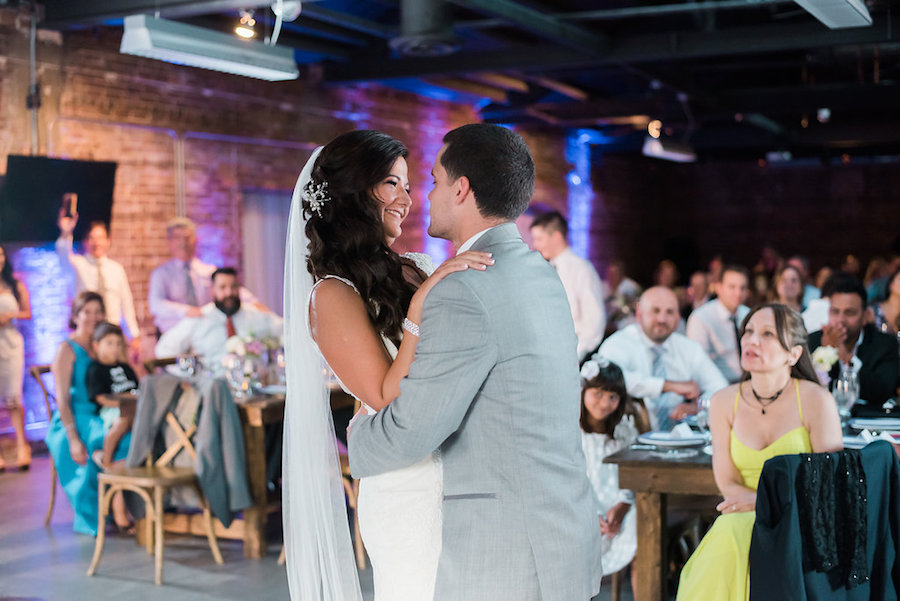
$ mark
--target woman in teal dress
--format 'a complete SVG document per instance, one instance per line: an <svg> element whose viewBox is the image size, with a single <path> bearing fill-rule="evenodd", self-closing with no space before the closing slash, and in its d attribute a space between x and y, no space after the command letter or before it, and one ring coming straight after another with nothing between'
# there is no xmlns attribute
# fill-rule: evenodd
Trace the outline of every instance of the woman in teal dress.
<svg viewBox="0 0 900 601"><path fill-rule="evenodd" d="M742 381L718 392L711 399L709 420L713 446L713 468L715 479L724 499L716 508L721 513L683 569L676 601L746 601L749 597L749 549L755 514L756 490L764 462L773 456L809 452L828 452L842 449L841 427L836 404L829 392L818 383L807 346L807 335L800 314L785 305L768 303L752 311L744 321L741 336L741 364L744 374Z"/></svg>
<svg viewBox="0 0 900 601"><path fill-rule="evenodd" d="M51 369L56 384L57 410L53 412L45 440L56 467L61 485L74 510L74 531L96 536L98 516L98 490L97 475L100 469L90 458L95 450L102 449L105 432L98 406L89 399L84 378L92 359L89 351L94 328L105 319L105 309L102 297L95 292L85 291L76 296L73 302L69 325L73 332L59 347ZM129 440L123 440L116 458L123 458L128 452Z"/></svg>

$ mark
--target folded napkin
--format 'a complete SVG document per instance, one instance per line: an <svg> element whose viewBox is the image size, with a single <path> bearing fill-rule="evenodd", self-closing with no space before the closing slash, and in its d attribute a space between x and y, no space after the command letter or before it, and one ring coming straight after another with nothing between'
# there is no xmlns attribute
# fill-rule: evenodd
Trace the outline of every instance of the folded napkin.
<svg viewBox="0 0 900 601"><path fill-rule="evenodd" d="M670 439L678 439L695 438L699 435L691 429L686 423L678 423L672 430L670 434Z"/></svg>
<svg viewBox="0 0 900 601"><path fill-rule="evenodd" d="M888 433L883 431L876 436L871 433L868 429L863 429L859 434L859 438L863 440L867 444L872 442L876 440L885 440L893 444L895 443L895 439Z"/></svg>

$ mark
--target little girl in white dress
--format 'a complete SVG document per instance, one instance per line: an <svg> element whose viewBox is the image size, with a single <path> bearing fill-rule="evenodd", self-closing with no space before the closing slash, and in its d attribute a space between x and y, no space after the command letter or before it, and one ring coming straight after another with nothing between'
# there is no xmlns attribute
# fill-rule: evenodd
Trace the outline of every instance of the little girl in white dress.
<svg viewBox="0 0 900 601"><path fill-rule="evenodd" d="M602 562L604 574L611 574L619 571L630 564L636 553L637 538L633 491L619 489L617 465L602 463L606 457L632 444L638 435L632 417L624 415L627 396L622 370L615 364L599 357L583 363L582 370L581 424L582 432L582 445L586 460L588 476L595 494L599 524L602 534ZM632 570L632 587L634 587L634 570Z"/></svg>

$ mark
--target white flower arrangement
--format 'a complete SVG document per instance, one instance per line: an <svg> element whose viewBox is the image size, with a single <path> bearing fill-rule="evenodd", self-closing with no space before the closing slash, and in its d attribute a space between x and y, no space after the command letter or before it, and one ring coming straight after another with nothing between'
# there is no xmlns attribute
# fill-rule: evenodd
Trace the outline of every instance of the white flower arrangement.
<svg viewBox="0 0 900 601"><path fill-rule="evenodd" d="M836 348L829 346L820 346L811 355L813 366L820 381L823 386L828 386L831 380L829 373L833 366L840 359Z"/></svg>
<svg viewBox="0 0 900 601"><path fill-rule="evenodd" d="M247 351L246 347L243 340L240 336L235 335L227 338L225 345L225 349L229 355L230 354L240 356L245 356Z"/></svg>

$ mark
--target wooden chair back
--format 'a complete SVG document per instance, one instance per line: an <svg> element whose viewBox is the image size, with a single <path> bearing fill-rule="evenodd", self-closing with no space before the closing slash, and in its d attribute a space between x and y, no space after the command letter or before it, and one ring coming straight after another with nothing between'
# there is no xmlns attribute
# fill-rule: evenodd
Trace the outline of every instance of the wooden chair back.
<svg viewBox="0 0 900 601"><path fill-rule="evenodd" d="M44 380L43 376L51 372L51 365L34 365L28 371L38 384L43 394L48 421L50 420L54 409L55 401L55 397L49 390ZM45 526L49 525L55 504L57 476L57 471L51 454L50 459L51 487L48 508L45 517Z"/></svg>
<svg viewBox="0 0 900 601"><path fill-rule="evenodd" d="M643 399L630 397L626 405L625 414L633 417L636 429L641 434L651 431L652 429L649 413Z"/></svg>
<svg viewBox="0 0 900 601"><path fill-rule="evenodd" d="M155 358L144 361L143 366L148 374L153 374L159 369L166 366L176 364L177 360L177 357L165 357L163 358Z"/></svg>

